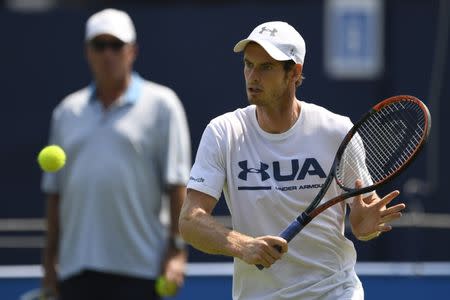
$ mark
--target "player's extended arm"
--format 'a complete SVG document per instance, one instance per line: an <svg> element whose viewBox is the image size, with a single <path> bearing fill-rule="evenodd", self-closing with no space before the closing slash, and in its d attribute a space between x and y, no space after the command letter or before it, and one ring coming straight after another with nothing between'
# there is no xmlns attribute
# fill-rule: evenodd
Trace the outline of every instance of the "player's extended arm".
<svg viewBox="0 0 450 300"><path fill-rule="evenodd" d="M376 193L373 193L367 197L363 198L362 195L354 197L349 217L353 234L360 240L366 241L375 238L382 232L390 231L392 228L388 223L401 217L401 211L405 208L405 204L401 203L387 208L387 205L395 198L399 195L399 191L393 191L381 199ZM357 189L361 183L357 181L356 185Z"/></svg>
<svg viewBox="0 0 450 300"><path fill-rule="evenodd" d="M251 237L230 229L221 224L215 220L211 213L217 202L215 198L196 190L188 189L187 198L183 205L180 216L179 224L181 234L186 241L196 248L206 253L236 257L250 264L260 264L265 267L269 267L285 253L288 247L286 241L280 237L274 236ZM279 246L282 250L280 254L274 247L275 245Z"/></svg>

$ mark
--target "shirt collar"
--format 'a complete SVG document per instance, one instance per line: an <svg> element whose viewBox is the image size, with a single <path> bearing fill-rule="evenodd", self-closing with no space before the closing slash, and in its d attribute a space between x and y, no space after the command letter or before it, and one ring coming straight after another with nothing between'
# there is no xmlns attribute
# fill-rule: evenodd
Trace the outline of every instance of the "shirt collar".
<svg viewBox="0 0 450 300"><path fill-rule="evenodd" d="M134 72L131 74L131 78L130 83L125 92L120 98L120 102L123 104L134 104L138 99L140 95L142 84L143 79L142 78L138 73ZM88 88L89 88L89 102L92 102L97 101L96 92L96 87L95 82L91 82L91 83Z"/></svg>

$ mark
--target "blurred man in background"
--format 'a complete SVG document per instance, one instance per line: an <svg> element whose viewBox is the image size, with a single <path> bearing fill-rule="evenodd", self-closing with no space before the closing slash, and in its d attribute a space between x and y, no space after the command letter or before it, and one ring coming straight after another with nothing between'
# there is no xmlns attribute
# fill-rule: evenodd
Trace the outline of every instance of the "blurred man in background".
<svg viewBox="0 0 450 300"><path fill-rule="evenodd" d="M190 168L190 136L184 109L176 94L170 88L145 80L132 70L137 53L135 28L131 19L125 12L113 9L106 9L91 16L86 23L86 54L93 76L92 84L66 97L54 110L51 122L50 143L59 145L66 151L68 160L64 169L57 173L47 173L43 176L42 189L47 195L47 238L43 262L45 272L43 284L45 291L59 295L61 300L82 299L160 299L155 291L155 279L161 274L179 286L183 284L187 252L178 234L178 216L183 201ZM162 196L166 193L170 200L171 225L168 235L159 217L162 203Z"/></svg>

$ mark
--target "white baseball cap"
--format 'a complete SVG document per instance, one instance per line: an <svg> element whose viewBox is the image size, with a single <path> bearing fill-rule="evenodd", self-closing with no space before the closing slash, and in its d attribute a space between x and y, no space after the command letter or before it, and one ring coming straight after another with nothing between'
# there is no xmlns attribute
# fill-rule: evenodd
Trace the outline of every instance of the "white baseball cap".
<svg viewBox="0 0 450 300"><path fill-rule="evenodd" d="M255 42L262 46L269 55L276 60L281 61L292 60L297 64L303 64L306 51L305 41L297 30L287 23L279 21L274 21L270 22L267 22L257 26L250 34L247 38L240 41L234 46L234 52L239 52L243 51L249 42Z"/></svg>
<svg viewBox="0 0 450 300"><path fill-rule="evenodd" d="M86 27L85 40L88 41L94 38L99 35L104 34L108 34L113 36L117 38L126 43L131 43L135 42L136 38L136 33L135 28L132 21L130 17L126 12L115 9L108 8L94 14L88 19L86 23Z"/></svg>

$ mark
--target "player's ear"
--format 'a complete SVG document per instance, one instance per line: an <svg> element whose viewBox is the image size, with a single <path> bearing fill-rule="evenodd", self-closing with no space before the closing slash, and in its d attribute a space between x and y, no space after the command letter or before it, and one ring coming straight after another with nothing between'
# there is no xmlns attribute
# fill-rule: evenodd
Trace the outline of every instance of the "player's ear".
<svg viewBox="0 0 450 300"><path fill-rule="evenodd" d="M302 74L302 65L300 64L296 64L294 68L294 78L297 83L301 78Z"/></svg>
<svg viewBox="0 0 450 300"><path fill-rule="evenodd" d="M302 65L300 64L295 64L294 66L289 72L293 82L295 83L295 86L296 88L301 85L303 79L302 74Z"/></svg>

